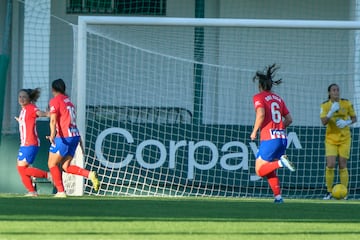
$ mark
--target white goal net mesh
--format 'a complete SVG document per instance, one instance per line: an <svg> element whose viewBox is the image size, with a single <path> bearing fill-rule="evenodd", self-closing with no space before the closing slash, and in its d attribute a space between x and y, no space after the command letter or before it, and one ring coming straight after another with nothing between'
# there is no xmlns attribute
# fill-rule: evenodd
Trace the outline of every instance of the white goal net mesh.
<svg viewBox="0 0 360 240"><path fill-rule="evenodd" d="M87 24L84 41L85 47L85 68L78 76L85 76L85 85L78 81L77 91L85 100L85 106L78 106L78 111L85 111L85 121L77 123L84 126L84 138L86 143L85 168L98 171L101 182L100 195L198 196L271 197L272 193L266 180L256 177L254 169L256 152L260 141L250 141L250 135L255 116L251 97L258 92L257 84L252 81L255 72L270 64L277 63L280 67L277 77L283 79L283 84L272 89L283 97L294 119L293 124L288 130L289 143L287 153L296 166L297 172L291 173L282 169L278 170L283 195L292 198L317 198L325 193L324 171L325 167L324 140L325 129L321 124L319 116L320 104L327 99L327 86L334 82L340 86L341 96L352 101L357 111L359 107L359 60L358 31L349 29L252 27L180 26L166 26L107 24ZM350 174L349 196L354 197L359 195L359 129L355 124L352 129L352 149L348 167ZM84 193L94 193L89 182L85 181Z"/></svg>

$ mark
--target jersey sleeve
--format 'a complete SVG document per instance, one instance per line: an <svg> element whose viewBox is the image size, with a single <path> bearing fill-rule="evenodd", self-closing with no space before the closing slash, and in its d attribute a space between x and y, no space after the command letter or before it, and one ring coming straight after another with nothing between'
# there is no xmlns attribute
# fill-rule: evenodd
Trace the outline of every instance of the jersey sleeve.
<svg viewBox="0 0 360 240"><path fill-rule="evenodd" d="M263 108L265 107L263 102L259 96L257 95L256 94L253 98L253 103L255 111L259 108Z"/></svg>
<svg viewBox="0 0 360 240"><path fill-rule="evenodd" d="M351 117L355 117L356 115L355 111L353 107L353 105L350 101L349 104L349 116Z"/></svg>
<svg viewBox="0 0 360 240"><path fill-rule="evenodd" d="M326 108L326 104L324 103L323 102L320 106L320 118L325 118L327 116L327 112L328 112Z"/></svg>
<svg viewBox="0 0 360 240"><path fill-rule="evenodd" d="M58 108L58 104L57 99L54 98L50 100L49 104L50 110L49 109L50 114L55 113L56 113Z"/></svg>
<svg viewBox="0 0 360 240"><path fill-rule="evenodd" d="M40 111L38 107L35 105L33 106L32 115L35 119L36 118L38 117L37 114L38 111Z"/></svg>

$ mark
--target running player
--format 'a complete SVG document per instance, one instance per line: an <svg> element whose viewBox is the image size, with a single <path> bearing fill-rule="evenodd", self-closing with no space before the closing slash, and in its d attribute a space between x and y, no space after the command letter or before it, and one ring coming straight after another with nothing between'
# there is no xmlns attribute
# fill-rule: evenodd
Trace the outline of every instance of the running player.
<svg viewBox="0 0 360 240"><path fill-rule="evenodd" d="M283 99L278 95L271 91L272 87L281 83L281 79L274 81L273 76L278 67L274 64L267 67L264 72L258 71L252 81L259 81L258 86L260 93L253 96L253 102L256 114L256 117L253 130L250 136L251 140L255 140L257 136L257 133L260 129L260 144L255 165L256 174L261 177L266 177L275 197L274 203L283 203L283 199L281 195L281 189L278 177L275 170L282 167L286 167L291 171L295 171L295 167L293 165L284 154L287 146L287 140L286 129L292 122L292 118Z"/></svg>
<svg viewBox="0 0 360 240"><path fill-rule="evenodd" d="M39 195L38 194L34 186L32 181L32 177L39 178L47 178L51 181L51 175L47 172L37 168L31 166L34 162L39 149L40 143L37 132L36 125L36 121L37 117L47 117L48 113L39 110L35 104L40 96L40 88L35 89L21 89L18 94L18 102L21 107L21 111L19 117L15 117L19 124L20 140L20 148L18 153L17 162L17 169L20 176L23 184L28 192L25 196L35 197Z"/></svg>
<svg viewBox="0 0 360 240"><path fill-rule="evenodd" d="M47 137L51 144L49 154L48 165L53 178L54 184L57 190L55 197L66 197L66 195L62 179L62 174L58 166L59 164L64 172L71 174L79 175L90 179L92 182L94 190L98 192L100 184L96 172L87 170L75 165L71 165L71 161L73 158L77 147L80 143L80 148L84 151L81 141L80 134L76 124L76 114L74 105L65 93L66 87L64 81L61 79L57 79L52 82L52 93L54 97L49 101L50 113L50 136Z"/></svg>

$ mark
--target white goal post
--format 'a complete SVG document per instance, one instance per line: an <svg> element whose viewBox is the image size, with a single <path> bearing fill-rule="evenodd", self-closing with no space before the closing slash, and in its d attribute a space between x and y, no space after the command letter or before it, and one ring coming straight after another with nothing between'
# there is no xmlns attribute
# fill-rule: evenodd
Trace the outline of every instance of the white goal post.
<svg viewBox="0 0 360 240"><path fill-rule="evenodd" d="M85 100L86 73L86 40L87 26L92 24L107 25L124 25L159 26L183 26L204 27L208 26L219 27L238 27L261 28L283 28L320 29L339 29L360 30L360 21L351 21L299 20L281 20L259 19L236 19L202 18L174 18L152 17L121 17L99 16L79 16L78 19L77 43L78 47L76 52L77 60L76 81L80 87L76 89L77 95L77 106L83 110L78 112L78 121L85 123L85 108L86 104ZM84 124L80 132L85 133ZM360 73L360 69L355 72ZM356 37L355 40L360 41ZM356 74L355 78L360 74Z"/></svg>
<svg viewBox="0 0 360 240"><path fill-rule="evenodd" d="M288 131L289 140L288 153L299 169L293 175L280 170L279 175L283 188L283 194L289 197L317 198L321 195L324 188L324 151L323 140L324 128L320 125L319 106L327 97L327 86L336 81L340 86L342 96L353 101L356 112L360 113L360 86L359 37L360 21L271 20L267 19L215 19L148 17L123 17L79 16L76 37L74 76L72 96L77 106L77 121L86 149L83 166L98 171L101 183L100 195L200 196L269 197L271 193L265 181L256 177L253 168L258 142L250 142L249 137L254 118L251 96L257 92L257 86L251 80L255 72L276 61L280 66L279 75L285 82L274 90L284 97L294 118L294 125ZM350 161L350 196L357 197L360 165ZM352 157L356 160L360 155L357 135L359 131L356 124L352 129L353 143ZM94 194L90 183L81 181L75 184L86 194Z"/></svg>

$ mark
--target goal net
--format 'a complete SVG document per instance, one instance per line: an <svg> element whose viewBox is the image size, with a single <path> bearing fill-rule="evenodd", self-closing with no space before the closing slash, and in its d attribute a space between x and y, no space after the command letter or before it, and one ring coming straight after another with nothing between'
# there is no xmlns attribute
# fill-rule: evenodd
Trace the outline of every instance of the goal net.
<svg viewBox="0 0 360 240"><path fill-rule="evenodd" d="M283 196L290 198L318 198L325 193L324 171L325 167L324 138L325 129L320 122L320 104L328 98L327 87L334 82L340 86L341 96L352 101L356 111L360 114L359 49L358 22L326 21L302 21L215 19L119 17L80 17L77 32L76 62L72 97L78 108L78 121L86 146L83 166L98 172L101 183L98 195L185 196L271 197L272 193L266 180L256 177L254 167L259 141L250 141L250 135L255 118L251 97L258 92L257 84L252 81L255 72L275 63L280 66L277 77L283 79L283 84L273 87L274 91L283 97L294 119L293 125L287 130L288 138L287 153L296 166L297 172L291 173L283 168L278 170ZM359 197L359 129L355 124L352 129L352 149L348 167L350 174L349 197ZM95 194L90 182L85 181L84 194ZM336 173L335 183L339 181Z"/></svg>

